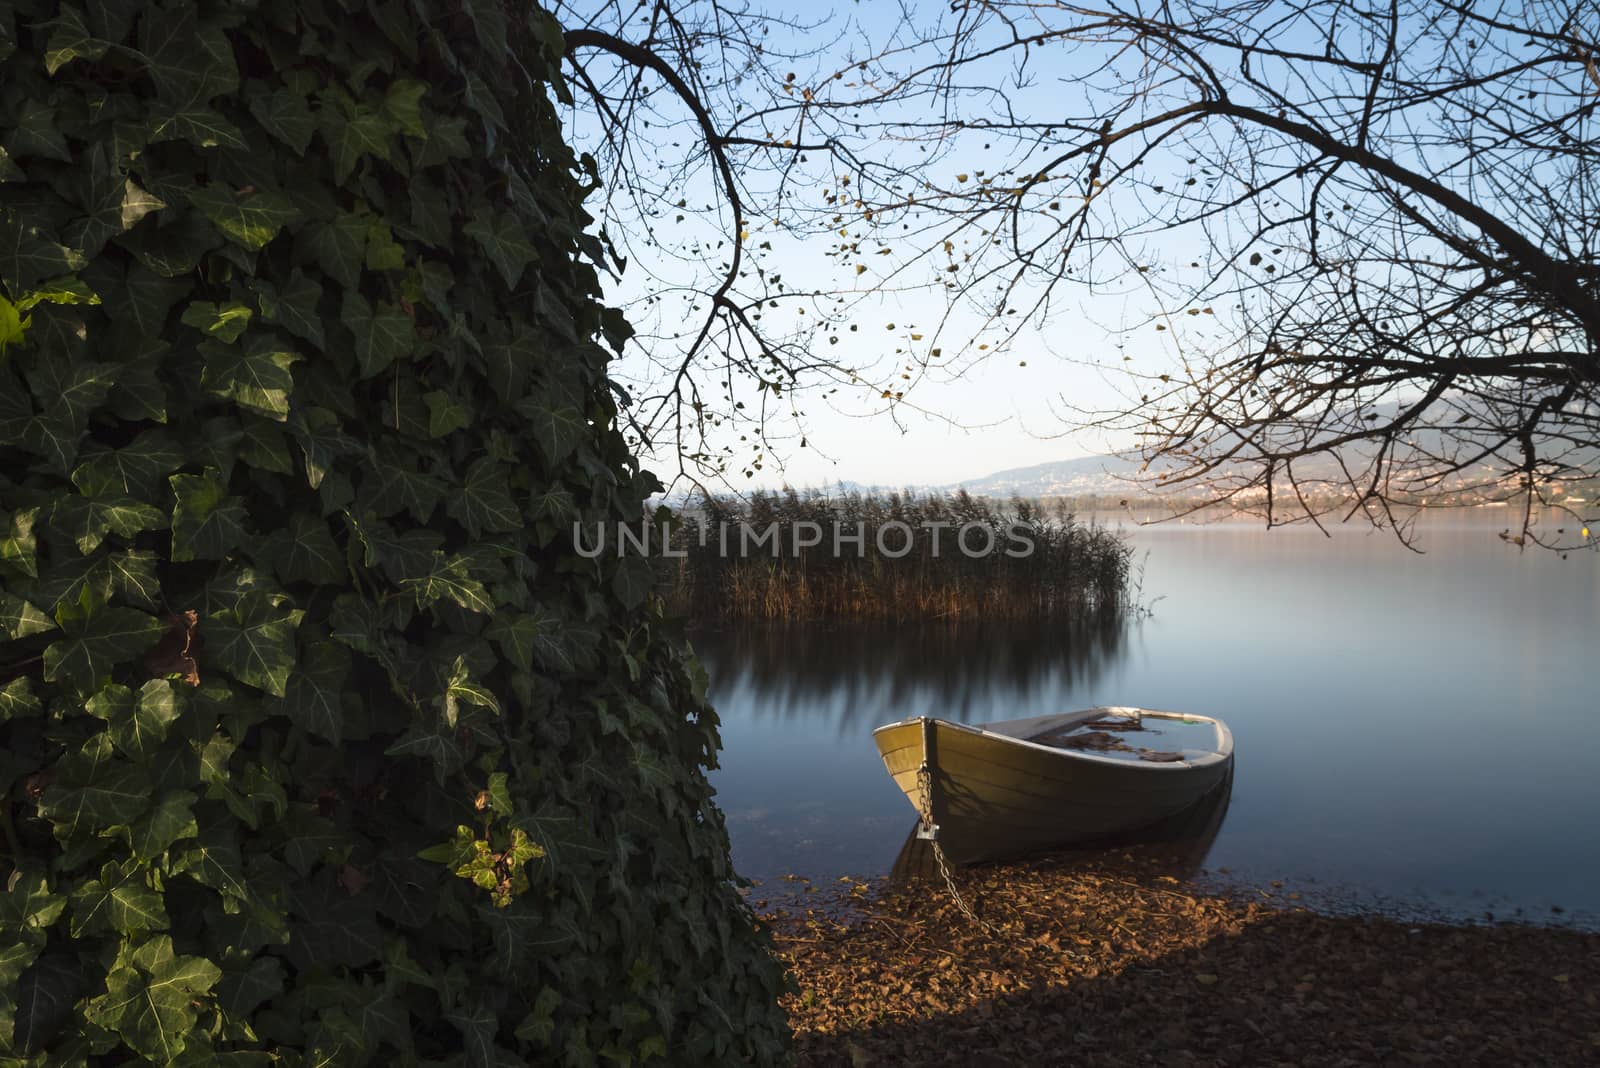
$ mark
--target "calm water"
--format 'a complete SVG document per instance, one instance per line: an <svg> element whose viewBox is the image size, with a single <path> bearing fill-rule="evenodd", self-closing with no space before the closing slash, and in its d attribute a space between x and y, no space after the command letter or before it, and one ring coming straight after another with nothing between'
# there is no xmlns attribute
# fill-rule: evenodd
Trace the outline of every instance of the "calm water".
<svg viewBox="0 0 1600 1068"><path fill-rule="evenodd" d="M1133 543L1148 556L1143 589L1155 615L1122 631L1077 636L968 627L758 629L697 635L723 725L722 768L713 774L741 873L761 879L792 872L818 879L887 873L915 819L883 769L869 735L881 723L920 713L977 723L1111 703L1219 715L1236 734L1236 782L1219 831L1197 859L1226 882L1266 886L1271 879L1327 899L1411 904L1460 916L1507 915L1597 923L1600 906L1600 558L1515 552L1494 536L1506 520L1479 512L1430 522L1422 557L1353 525L1328 538L1303 528L1268 531L1241 523L1138 528Z"/></svg>

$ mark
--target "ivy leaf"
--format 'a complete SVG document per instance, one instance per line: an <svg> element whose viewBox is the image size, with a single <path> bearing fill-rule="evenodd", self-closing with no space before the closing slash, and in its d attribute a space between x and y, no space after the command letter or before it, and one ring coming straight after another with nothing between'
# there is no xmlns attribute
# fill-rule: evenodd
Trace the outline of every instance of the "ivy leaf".
<svg viewBox="0 0 1600 1068"><path fill-rule="evenodd" d="M0 524L0 577L8 573L33 578L38 576L36 556L37 543L34 529L40 510L36 507L18 510L10 515L6 522Z"/></svg>
<svg viewBox="0 0 1600 1068"><path fill-rule="evenodd" d="M283 702L283 710L291 720L308 731L337 744L343 736L344 714L343 701L352 661L347 647L332 641L319 641L306 648L299 668L289 680Z"/></svg>
<svg viewBox="0 0 1600 1068"><path fill-rule="evenodd" d="M493 212L487 209L479 209L464 228L464 233L479 245L499 272L508 289L514 289L525 268L537 255L521 223L510 212Z"/></svg>
<svg viewBox="0 0 1600 1068"><path fill-rule="evenodd" d="M252 960L244 969L224 971L216 987L218 1007L233 1021L240 1022L247 1020L256 1008L283 990L285 974L282 963L275 958L263 956Z"/></svg>
<svg viewBox="0 0 1600 1068"><path fill-rule="evenodd" d="M286 583L301 582L336 584L347 580L349 575L342 552L333 540L325 521L314 515L297 513L290 517L286 525L272 536L267 545L267 554L279 579Z"/></svg>
<svg viewBox="0 0 1600 1068"><path fill-rule="evenodd" d="M640 605L655 585L655 573L647 560L637 556L627 556L620 560L612 579L612 588L625 608L632 610Z"/></svg>
<svg viewBox="0 0 1600 1068"><path fill-rule="evenodd" d="M248 326L254 312L247 305L236 302L222 304L206 301L192 301L185 308L180 320L183 324L195 327L209 337L228 344L235 342Z"/></svg>
<svg viewBox="0 0 1600 1068"><path fill-rule="evenodd" d="M237 194L217 183L188 191L188 198L228 239L245 248L254 251L264 248L282 228L300 220L300 212L288 198L280 194L265 191Z"/></svg>
<svg viewBox="0 0 1600 1068"><path fill-rule="evenodd" d="M221 977L220 968L205 958L171 955L170 940L162 936L165 947L164 959L148 967L117 966L108 974L101 1012L95 1013L95 1022L116 1031L130 1047L157 1063L171 1063L182 1050L195 1026L204 998Z"/></svg>
<svg viewBox="0 0 1600 1068"><path fill-rule="evenodd" d="M179 219L159 225L155 219L148 219L115 239L116 243L131 252L146 269L163 278L172 279L187 275L196 270L205 254L223 244L224 239L203 215L196 211L185 211Z"/></svg>
<svg viewBox="0 0 1600 1068"><path fill-rule="evenodd" d="M539 398L529 397L518 403L515 410L529 420L529 429L550 466L558 465L567 459L588 436L590 432L588 424L577 410L566 406L550 408Z"/></svg>
<svg viewBox="0 0 1600 1068"><path fill-rule="evenodd" d="M459 489L447 499L446 511L466 527L471 537L477 539L484 531L499 533L514 531L522 528L522 517L510 493L508 476L503 467L487 456L474 462L468 469Z"/></svg>
<svg viewBox="0 0 1600 1068"><path fill-rule="evenodd" d="M19 296L39 281L76 272L88 263L83 255L52 240L37 227L26 222L19 212L8 208L0 210L0 277L15 296Z"/></svg>
<svg viewBox="0 0 1600 1068"><path fill-rule="evenodd" d="M452 670L442 702L445 722L449 727L455 727L458 719L458 707L461 702L487 709L497 715L501 713L501 707L493 692L472 679L464 659L457 656L452 666Z"/></svg>
<svg viewBox="0 0 1600 1068"><path fill-rule="evenodd" d="M295 665L294 633L304 615L303 610L280 608L273 594L257 591L241 596L235 608L214 613L208 618L206 654L237 680L280 698L286 695L289 676Z"/></svg>
<svg viewBox="0 0 1600 1068"><path fill-rule="evenodd" d="M73 541L81 554L87 555L95 550L108 532L114 532L123 537L130 538L145 530L162 529L167 525L167 516L158 508L121 495L93 498L66 492L57 498L51 514L50 526L52 531Z"/></svg>
<svg viewBox="0 0 1600 1068"><path fill-rule="evenodd" d="M17 1008L14 1020L11 1049L17 1052L45 1047L55 1036L69 1017L73 1005L81 995L84 984L81 966L73 954L47 951L32 964L17 982L15 997Z"/></svg>
<svg viewBox="0 0 1600 1068"><path fill-rule="evenodd" d="M323 107L319 113L323 135L331 149L334 165L334 180L340 184L345 183L363 155L371 155L387 161L390 157L391 121L369 106L340 101L339 106Z"/></svg>
<svg viewBox="0 0 1600 1068"><path fill-rule="evenodd" d="M311 343L321 350L326 347L322 318L318 308L322 293L322 287L297 267L292 271L286 284L280 289L275 289L269 282L258 280L252 282L263 316L267 321L279 324L295 336Z"/></svg>
<svg viewBox="0 0 1600 1068"><path fill-rule="evenodd" d="M171 475L168 480L176 499L172 517L172 560L223 559L244 540L245 509L242 500L229 496L227 488L213 468L202 475Z"/></svg>
<svg viewBox="0 0 1600 1068"><path fill-rule="evenodd" d="M69 238L78 249L89 255L97 253L110 238L129 231L145 216L166 207L165 202L137 185L132 179L118 174L103 164L92 163L87 215L73 224L68 233Z"/></svg>
<svg viewBox="0 0 1600 1068"><path fill-rule="evenodd" d="M107 607L85 586L77 606L64 604L57 609L57 622L66 637L49 646L43 655L46 681L63 680L85 690L116 666L134 659L154 645L166 629L165 625L148 614L130 608Z"/></svg>
<svg viewBox="0 0 1600 1068"><path fill-rule="evenodd" d="M385 302L379 302L375 308L354 290L346 290L343 299L340 319L355 334L355 350L361 378L369 378L381 372L397 359L410 355L416 339L415 325L402 311Z"/></svg>
<svg viewBox="0 0 1600 1068"><path fill-rule="evenodd" d="M194 5L180 4L169 8L150 8L140 18L138 41L139 49L160 101L179 105L199 105L237 89L240 77L227 33L215 25L200 25Z"/></svg>
<svg viewBox="0 0 1600 1068"><path fill-rule="evenodd" d="M6 141L5 147L11 157L48 159L63 162L71 162L72 156L65 139L56 125L57 109L47 102L30 96L24 98Z"/></svg>
<svg viewBox="0 0 1600 1068"><path fill-rule="evenodd" d="M56 18L47 23L52 29L45 45L44 64L47 73L54 76L60 68L77 59L100 60L111 45L90 32L81 10L73 5L63 3Z"/></svg>
<svg viewBox="0 0 1600 1068"><path fill-rule="evenodd" d="M385 461L379 464L375 471L371 471L362 485L362 507L370 510L380 518L384 518L406 509L419 523L427 523L446 487L441 480L431 475L409 470L397 463Z"/></svg>
<svg viewBox="0 0 1600 1068"><path fill-rule="evenodd" d="M367 217L351 213L342 213L332 221L308 225L297 240L304 242L307 252L326 273L348 290L354 288L359 282L365 257L368 223Z"/></svg>
<svg viewBox="0 0 1600 1068"><path fill-rule="evenodd" d="M69 843L101 828L127 825L144 811L149 802L150 781L143 768L116 756L109 738L102 733L93 737L80 748L58 761L55 780L47 787L39 801L39 812L54 824L54 833L59 842Z"/></svg>
<svg viewBox="0 0 1600 1068"><path fill-rule="evenodd" d="M0 591L0 634L9 642L56 629L56 622L26 599Z"/></svg>
<svg viewBox="0 0 1600 1068"><path fill-rule="evenodd" d="M181 105L155 108L147 139L152 143L174 140L184 140L200 148L224 148L246 151L249 147L238 127L217 112L207 107L191 105Z"/></svg>
<svg viewBox="0 0 1600 1068"><path fill-rule="evenodd" d="M420 103L428 88L423 82L412 79L397 79L389 85L385 92L383 111L404 134L420 138L426 137L427 132L421 118Z"/></svg>
<svg viewBox="0 0 1600 1068"><path fill-rule="evenodd" d="M70 896L72 914L71 933L75 937L101 933L135 934L142 931L163 930L169 926L162 895L147 884L143 865L131 860L122 865L112 862L101 867L99 878L82 883Z"/></svg>
<svg viewBox="0 0 1600 1068"><path fill-rule="evenodd" d="M114 686L105 688L89 702L91 713L108 721L110 738L118 750L136 761L150 762L173 722L178 718L180 711L172 683L164 679L153 679L146 682L136 696L124 687ZM117 690L126 696L115 696Z"/></svg>
<svg viewBox="0 0 1600 1068"><path fill-rule="evenodd" d="M267 335L253 335L243 346L207 341L198 346L205 361L200 384L212 394L231 399L242 408L280 422L288 420L289 396L295 386L291 366L302 358Z"/></svg>
<svg viewBox="0 0 1600 1068"><path fill-rule="evenodd" d="M429 570L420 576L402 580L398 585L414 595L418 608L425 608L442 598L470 611L485 614L493 614L494 606L481 582L470 577L465 561L461 556L447 557L442 553L435 553Z"/></svg>
<svg viewBox="0 0 1600 1068"><path fill-rule="evenodd" d="M0 688L0 720L30 718L41 714L44 709L39 699L32 691L32 680L25 676L21 676L12 680Z"/></svg>
<svg viewBox="0 0 1600 1068"><path fill-rule="evenodd" d="M547 485L529 496L529 510L532 519L545 521L559 525L564 525L577 517L577 508L576 501L571 492L562 484Z"/></svg>
<svg viewBox="0 0 1600 1068"><path fill-rule="evenodd" d="M129 847L134 858L143 861L156 860L177 841L198 836L198 826L192 810L197 799L193 793L185 791L173 791L167 793L147 812L132 824L128 832Z"/></svg>
<svg viewBox="0 0 1600 1068"><path fill-rule="evenodd" d="M486 631L486 636L497 644L511 663L525 673L536 666L556 674L569 673L575 665L562 639L562 620L546 606L537 606L528 613L500 613L495 616Z"/></svg>
<svg viewBox="0 0 1600 1068"><path fill-rule="evenodd" d="M268 92L257 87L247 93L248 106L252 115L267 132L292 148L296 155L304 156L316 129L316 120L303 95L285 86Z"/></svg>
<svg viewBox="0 0 1600 1068"><path fill-rule="evenodd" d="M160 499L168 488L166 477L183 465L186 459L166 431L157 429L143 432L126 445L118 449L90 448L72 471L71 480L81 493L88 497L126 496L145 501ZM4 546L0 543L0 560L4 560Z"/></svg>

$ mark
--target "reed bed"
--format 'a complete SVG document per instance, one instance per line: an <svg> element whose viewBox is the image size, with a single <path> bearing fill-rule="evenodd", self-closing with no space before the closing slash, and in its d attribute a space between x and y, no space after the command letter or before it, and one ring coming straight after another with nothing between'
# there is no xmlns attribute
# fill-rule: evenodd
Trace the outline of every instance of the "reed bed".
<svg viewBox="0 0 1600 1068"><path fill-rule="evenodd" d="M661 559L664 587L673 606L696 620L907 622L917 620L1012 622L1076 621L1117 616L1131 608L1131 546L1118 532L1078 520L1069 510L1019 499L999 503L960 492L949 495L790 492L754 494L742 500L708 497L676 514L670 542L681 557Z"/></svg>

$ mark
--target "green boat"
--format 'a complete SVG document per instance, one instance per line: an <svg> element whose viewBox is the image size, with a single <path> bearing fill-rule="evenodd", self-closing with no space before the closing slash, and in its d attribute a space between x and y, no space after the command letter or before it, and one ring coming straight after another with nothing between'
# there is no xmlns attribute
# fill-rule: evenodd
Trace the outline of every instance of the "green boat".
<svg viewBox="0 0 1600 1068"><path fill-rule="evenodd" d="M1233 738L1225 724L1211 717L1129 707L1113 706L978 725L967 725L930 717L916 717L879 727L873 735L887 770L919 814L921 836L934 840L953 864L1009 859L1035 852L1112 838L1152 826L1195 805L1228 780L1233 763Z"/></svg>

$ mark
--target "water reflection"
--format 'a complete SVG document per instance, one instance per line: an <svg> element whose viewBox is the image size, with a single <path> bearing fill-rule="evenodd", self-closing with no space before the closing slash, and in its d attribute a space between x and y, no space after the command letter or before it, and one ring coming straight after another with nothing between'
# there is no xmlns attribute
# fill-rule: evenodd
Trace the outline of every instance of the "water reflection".
<svg viewBox="0 0 1600 1068"><path fill-rule="evenodd" d="M994 711L1023 694L1057 692L1076 687L1092 687L1107 668L1117 663L1126 642L1128 625L1115 619L1086 624L1034 626L963 624L890 627L870 624L771 626L695 630L690 637L720 695L746 689L761 694L756 713L785 718L832 715L841 734L901 717L884 715L885 709L933 709L939 717L967 722L995 719Z"/></svg>

